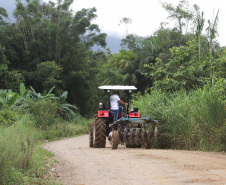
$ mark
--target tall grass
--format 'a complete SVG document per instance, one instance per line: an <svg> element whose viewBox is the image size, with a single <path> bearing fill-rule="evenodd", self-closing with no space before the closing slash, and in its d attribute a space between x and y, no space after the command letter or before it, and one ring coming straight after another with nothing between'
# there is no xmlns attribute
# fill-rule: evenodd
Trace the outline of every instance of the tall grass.
<svg viewBox="0 0 226 185"><path fill-rule="evenodd" d="M226 150L226 143L224 137L226 134L226 107L224 102L218 96L214 88L209 88L205 87L204 89L200 89L187 93L183 90L170 94L154 91L150 94L145 94L145 96L134 96L133 105L139 107L143 116L150 116L154 119L158 119L160 123L159 128L162 133L162 136L159 141L159 147L164 148L194 149L205 150L215 150L219 151Z"/></svg>
<svg viewBox="0 0 226 185"><path fill-rule="evenodd" d="M72 137L84 134L86 134L90 131L88 131L88 126L91 121L93 120L81 117L79 114L73 120L69 122L63 120L59 120L58 118L58 122L48 127L47 129L43 130L42 129L43 138L47 140L52 140L64 138L68 137Z"/></svg>
<svg viewBox="0 0 226 185"><path fill-rule="evenodd" d="M52 154L44 150L40 146L40 141L45 140L52 140L59 139L63 137L71 137L83 134L88 133L88 124L90 121L89 119L85 119L78 115L72 122L66 122L58 118L56 118L55 122L50 125L46 126L43 119L42 121L45 125L45 127L40 127L40 125L37 125L37 118L32 115L26 114L22 116L17 115L17 120L10 126L5 126L0 124L0 185L5 184L56 184L56 183L48 179L48 168L52 168L49 162L49 158L53 156Z"/></svg>
<svg viewBox="0 0 226 185"><path fill-rule="evenodd" d="M64 100L67 98L67 90L60 97L56 97L52 92L54 88L53 88L45 95L41 95L40 93L36 93L34 89L31 91L26 90L24 85L21 83L20 90L20 97L18 93L11 93L11 90L6 91L5 90L1 100L0 113L0 185L5 184L56 184L50 181L47 174L48 166L51 167L48 160L51 154L40 147L41 141L46 140L52 140L75 136L88 133L88 124L90 120L83 118L73 111L78 109L74 106L69 104ZM16 95L8 100L8 93Z"/></svg>
<svg viewBox="0 0 226 185"><path fill-rule="evenodd" d="M21 177L22 177L23 172L29 169L31 165L32 159L33 150L34 150L35 141L31 134L29 136L30 130L25 127L21 125L17 127L13 126L5 128L1 128L0 131L0 167L1 165L0 172L0 184L13 184L14 182L18 182L22 181ZM26 133L28 134L23 134Z"/></svg>

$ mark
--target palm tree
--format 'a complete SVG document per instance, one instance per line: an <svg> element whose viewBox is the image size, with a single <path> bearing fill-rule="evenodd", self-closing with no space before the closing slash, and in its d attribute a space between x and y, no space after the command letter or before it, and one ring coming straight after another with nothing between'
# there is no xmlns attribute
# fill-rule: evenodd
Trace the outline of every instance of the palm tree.
<svg viewBox="0 0 226 185"><path fill-rule="evenodd" d="M200 15L200 7L196 4L193 6L196 12L195 22L196 26L196 34L198 38L198 42L199 54L199 62L201 58L201 33L203 29L205 21L204 17L203 19L204 13L203 11Z"/></svg>
<svg viewBox="0 0 226 185"><path fill-rule="evenodd" d="M212 23L210 20L207 21L209 25L207 28L207 31L209 35L209 50L211 55L212 53L213 45L213 41L216 37L218 34L217 25L218 27L219 13L219 9L216 15L214 19L213 17ZM214 17L214 12L213 15Z"/></svg>
<svg viewBox="0 0 226 185"><path fill-rule="evenodd" d="M212 23L209 19L208 22L209 26L207 27L207 31L209 35L209 50L210 56L212 56L213 44L213 40L215 39L218 34L217 25L218 27L219 13L219 9L214 19L214 13L213 11L213 16ZM211 67L210 75L213 76L213 70Z"/></svg>

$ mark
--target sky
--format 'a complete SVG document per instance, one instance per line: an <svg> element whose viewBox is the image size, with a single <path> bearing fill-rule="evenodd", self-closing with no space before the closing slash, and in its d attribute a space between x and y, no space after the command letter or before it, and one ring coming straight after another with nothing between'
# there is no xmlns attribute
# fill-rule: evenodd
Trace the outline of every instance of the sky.
<svg viewBox="0 0 226 185"><path fill-rule="evenodd" d="M89 8L96 7L98 17L92 22L98 24L102 31L111 35L117 35L123 37L125 36L125 26L119 26L120 20L125 17L132 19L132 23L128 28L129 33L134 34L141 36L149 36L153 34L160 27L160 23L170 21L166 18L169 14L161 7L160 0L74 0L74 4L70 7L75 11L81 10L83 8ZM200 11L204 11L204 17L206 21L204 29L206 29L207 25L207 20L212 20L213 16L213 12L217 13L219 9L219 18L218 27L219 37L216 38L220 43L221 46L226 46L226 23L224 19L226 18L226 1L224 0L188 0L191 9L194 4L198 4L200 7ZM171 3L175 5L179 4L179 0L166 0L163 2ZM207 32L203 29L203 35ZM48 2L48 0L43 1ZM57 1L53 0L51 1Z"/></svg>

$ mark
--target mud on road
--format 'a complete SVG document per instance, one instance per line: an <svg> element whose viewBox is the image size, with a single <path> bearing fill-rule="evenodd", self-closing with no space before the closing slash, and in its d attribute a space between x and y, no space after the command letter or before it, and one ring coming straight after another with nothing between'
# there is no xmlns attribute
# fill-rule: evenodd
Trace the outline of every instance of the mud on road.
<svg viewBox="0 0 226 185"><path fill-rule="evenodd" d="M77 137L43 144L43 148L53 152L56 158L59 162L56 164L57 180L58 181L65 185L146 185L185 185L226 185L226 155L221 153L204 152L182 151L173 150L139 149L127 148L124 146L119 145L118 150L112 150L108 142L106 148L97 149L93 148L89 148L88 143L89 137L87 135Z"/></svg>

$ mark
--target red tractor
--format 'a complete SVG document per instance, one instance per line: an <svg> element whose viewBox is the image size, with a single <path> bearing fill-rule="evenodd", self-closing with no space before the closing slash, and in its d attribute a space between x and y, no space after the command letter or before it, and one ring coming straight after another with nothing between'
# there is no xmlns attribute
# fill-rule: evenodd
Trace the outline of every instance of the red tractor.
<svg viewBox="0 0 226 185"><path fill-rule="evenodd" d="M152 139L153 135L159 135L157 130L156 125L158 121L157 120L153 120L149 117L141 118L140 112L138 108L134 107L129 110L129 104L126 108L122 113L119 113L117 121L114 121L114 114L110 111L110 105L108 109L106 109L102 103L99 104L101 110L98 110L94 117L94 121L89 125L89 146L96 148L104 148L106 144L106 136L111 144L113 149L117 149L119 144L126 145L126 147L137 148L141 148L142 146L147 149L151 149ZM121 90L128 93L128 101L130 95L133 91L137 89L135 86L122 86L116 85L118 86L100 86L99 89L106 91L109 95L109 101L110 97L111 91L117 91Z"/></svg>

